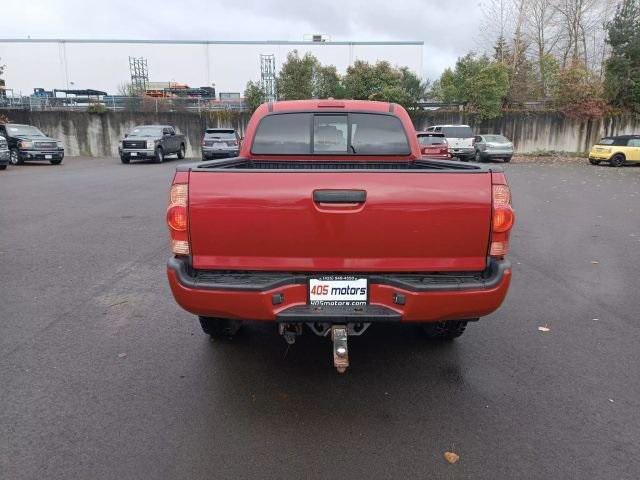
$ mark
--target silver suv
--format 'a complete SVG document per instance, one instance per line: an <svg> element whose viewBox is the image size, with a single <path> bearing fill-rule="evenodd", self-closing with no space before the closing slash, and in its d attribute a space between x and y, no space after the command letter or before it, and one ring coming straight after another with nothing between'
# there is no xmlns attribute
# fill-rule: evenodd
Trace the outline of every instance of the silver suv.
<svg viewBox="0 0 640 480"><path fill-rule="evenodd" d="M475 155L475 137L470 126L466 125L434 125L426 129L426 132L443 133L449 145L449 152L452 157L457 157L463 161L468 161L473 159Z"/></svg>

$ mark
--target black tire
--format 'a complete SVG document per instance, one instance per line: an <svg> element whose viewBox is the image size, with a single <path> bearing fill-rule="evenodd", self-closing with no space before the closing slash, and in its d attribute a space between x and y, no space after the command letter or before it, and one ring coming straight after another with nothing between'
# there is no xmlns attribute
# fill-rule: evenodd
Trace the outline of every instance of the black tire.
<svg viewBox="0 0 640 480"><path fill-rule="evenodd" d="M465 162L469 162L470 157L466 156L460 156L459 159L460 161Z"/></svg>
<svg viewBox="0 0 640 480"><path fill-rule="evenodd" d="M7 167L7 165L5 164L1 165L0 166L0 170L5 170Z"/></svg>
<svg viewBox="0 0 640 480"><path fill-rule="evenodd" d="M14 165L21 165L25 162L20 158L18 149L14 148L13 147L10 151L10 163Z"/></svg>
<svg viewBox="0 0 640 480"><path fill-rule="evenodd" d="M131 159L123 155L121 155L120 158L122 163L125 164L129 164Z"/></svg>
<svg viewBox="0 0 640 480"><path fill-rule="evenodd" d="M204 333L214 338L229 338L235 336L238 332L242 325L241 321L236 320L199 316L200 324Z"/></svg>
<svg viewBox="0 0 640 480"><path fill-rule="evenodd" d="M181 144L177 155L178 157L178 159L184 159L185 157L185 145L183 144Z"/></svg>
<svg viewBox="0 0 640 480"><path fill-rule="evenodd" d="M504 163L509 163L511 161L512 157L505 157L503 160Z"/></svg>
<svg viewBox="0 0 640 480"><path fill-rule="evenodd" d="M593 165L599 165L601 162L602 161L590 158L589 161L590 164Z"/></svg>
<svg viewBox="0 0 640 480"><path fill-rule="evenodd" d="M615 154L610 160L610 165L613 167L621 167L625 164L626 160L625 156L622 154Z"/></svg>
<svg viewBox="0 0 640 480"><path fill-rule="evenodd" d="M164 153L162 147L157 147L154 158L154 162L157 163L163 163L164 159Z"/></svg>
<svg viewBox="0 0 640 480"><path fill-rule="evenodd" d="M481 154L479 150L477 150L474 157L475 162L479 163L484 162L484 159L483 159Z"/></svg>
<svg viewBox="0 0 640 480"><path fill-rule="evenodd" d="M56 159L54 160L50 160L50 164L55 165L60 165L62 163L62 159Z"/></svg>
<svg viewBox="0 0 640 480"><path fill-rule="evenodd" d="M423 324L422 327L423 331L428 338L436 340L451 340L461 336L465 331L468 321L464 320L459 321L451 321L427 323Z"/></svg>

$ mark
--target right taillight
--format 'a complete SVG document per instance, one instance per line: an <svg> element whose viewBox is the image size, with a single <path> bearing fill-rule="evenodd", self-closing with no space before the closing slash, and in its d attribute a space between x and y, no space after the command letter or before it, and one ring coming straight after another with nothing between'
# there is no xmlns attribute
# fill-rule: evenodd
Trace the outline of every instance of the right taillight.
<svg viewBox="0 0 640 480"><path fill-rule="evenodd" d="M490 249L489 254L496 257L503 257L508 253L509 245L509 235L515 220L515 216L511 204L511 195L509 187L505 184L500 184L496 185L492 185L492 229Z"/></svg>
<svg viewBox="0 0 640 480"><path fill-rule="evenodd" d="M174 183L171 187L166 216L167 225L169 229L172 252L177 255L190 255L190 248L188 236L188 213L187 209L188 201L188 183Z"/></svg>

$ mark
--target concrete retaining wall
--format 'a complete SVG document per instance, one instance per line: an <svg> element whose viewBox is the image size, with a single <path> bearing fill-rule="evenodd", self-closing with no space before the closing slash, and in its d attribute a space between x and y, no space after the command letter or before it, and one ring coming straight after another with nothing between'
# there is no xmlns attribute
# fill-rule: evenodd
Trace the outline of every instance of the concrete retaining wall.
<svg viewBox="0 0 640 480"><path fill-rule="evenodd" d="M30 111L1 111L14 122L35 125L51 136L64 142L68 156L117 156L118 141L135 125L148 124L172 124L187 137L187 155L193 157L200 156L199 146L205 126L237 128L242 134L250 116L245 113L219 112L204 112L200 114L189 112L110 112L102 114L91 114L86 112ZM608 117L600 120L581 121L569 118L557 112L509 112L497 119L480 122L472 115L456 112L433 111L414 114L414 121L417 131L434 124L470 124L477 133L502 133L514 141L516 151L520 153L534 153L540 151L585 152L599 138L606 135L623 134L640 134L640 118L629 116Z"/></svg>

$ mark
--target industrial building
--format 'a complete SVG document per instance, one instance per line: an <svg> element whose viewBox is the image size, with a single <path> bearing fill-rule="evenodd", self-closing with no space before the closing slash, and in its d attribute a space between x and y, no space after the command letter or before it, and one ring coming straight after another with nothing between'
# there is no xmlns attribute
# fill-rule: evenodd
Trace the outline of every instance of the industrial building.
<svg viewBox="0 0 640 480"><path fill-rule="evenodd" d="M309 51L324 64L336 66L339 72L344 73L347 67L357 60L373 62L387 59L392 65L406 66L422 77L423 71L423 41L389 42L363 42L329 41L314 37L309 41L226 41L152 40L13 39L0 39L0 62L6 66L4 76L8 95L31 95L37 87L49 90L93 89L114 94L121 93L122 86L132 81L131 58L138 59L137 69L144 60L144 71L135 73L149 82L176 82L194 88L214 88L220 94L236 95L243 92L248 80L261 81L261 72L278 71L290 51L296 50L302 55Z"/></svg>

